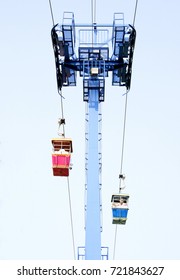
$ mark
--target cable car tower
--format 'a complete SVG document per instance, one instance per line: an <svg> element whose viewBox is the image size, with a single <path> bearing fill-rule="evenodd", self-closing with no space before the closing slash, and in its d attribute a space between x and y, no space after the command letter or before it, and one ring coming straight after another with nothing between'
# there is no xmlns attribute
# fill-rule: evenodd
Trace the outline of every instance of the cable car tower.
<svg viewBox="0 0 180 280"><path fill-rule="evenodd" d="M53 27L51 32L55 59L58 91L61 94L62 87L71 86L76 86L77 71L83 80L83 101L86 102L86 126L85 137L86 141L85 162L86 181L85 186L86 197L85 206L85 246L79 248L78 259L95 260L108 259L108 248L101 245L101 234L102 230L101 219L102 202L101 201L101 171L102 167L101 156L101 124L102 120L101 107L101 103L105 101L105 78L112 74L112 86L124 86L129 92L131 81L132 64L136 33L132 25L124 23L124 17L123 13L114 13L113 24L98 24L95 22L92 24L75 24L74 15L72 12L64 12L62 25L57 24ZM58 172L59 176L69 176L69 173L64 174L63 172Z"/></svg>

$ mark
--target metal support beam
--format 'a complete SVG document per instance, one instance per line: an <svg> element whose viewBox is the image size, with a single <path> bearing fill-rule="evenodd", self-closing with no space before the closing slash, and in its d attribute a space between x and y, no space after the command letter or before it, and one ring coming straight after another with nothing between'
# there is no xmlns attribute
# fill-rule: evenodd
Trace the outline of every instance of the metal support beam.
<svg viewBox="0 0 180 280"><path fill-rule="evenodd" d="M85 260L101 260L101 229L100 224L101 226L100 215L100 198L99 177L99 173L98 140L98 124L99 102L99 94L98 90L94 89L89 91L89 97L88 108L89 112L88 131L88 159L87 182L87 198L86 221L85 252Z"/></svg>

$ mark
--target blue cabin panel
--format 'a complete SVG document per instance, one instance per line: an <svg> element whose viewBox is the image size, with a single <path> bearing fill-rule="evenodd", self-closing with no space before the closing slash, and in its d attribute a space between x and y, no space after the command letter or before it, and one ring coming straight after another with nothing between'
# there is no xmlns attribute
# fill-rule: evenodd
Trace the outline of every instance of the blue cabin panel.
<svg viewBox="0 0 180 280"><path fill-rule="evenodd" d="M126 218L127 220L128 210L129 209L122 209L118 208L120 209L112 209L113 218Z"/></svg>
<svg viewBox="0 0 180 280"><path fill-rule="evenodd" d="M114 224L124 224L122 225L126 224L127 217L128 213L128 209L112 209L112 213L113 217L112 222Z"/></svg>

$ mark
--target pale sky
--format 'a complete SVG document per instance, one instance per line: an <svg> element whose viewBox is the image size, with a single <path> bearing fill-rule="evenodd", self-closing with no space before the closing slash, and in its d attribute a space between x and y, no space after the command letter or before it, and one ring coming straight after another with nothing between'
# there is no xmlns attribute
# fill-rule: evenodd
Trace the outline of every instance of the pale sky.
<svg viewBox="0 0 180 280"><path fill-rule="evenodd" d="M60 99L57 93L54 57L50 35L52 23L48 1L16 1L8 0L2 2L0 8L0 74L1 78L0 87L0 259L73 259L73 252L70 223L67 184L66 178L53 177L51 166L51 138L57 137L57 122L60 115ZM139 1L135 26L137 31L137 36L134 56L131 89L128 99L127 125L123 171L127 175L126 191L130 196L128 220L126 226L119 226L117 236L116 259L180 259L180 202L180 177L179 173L180 159L180 131L179 127L180 113L179 106L180 102L179 87L180 60L179 49L180 42L178 29L180 9L179 0L167 1ZM103 158L102 181L103 223L102 246L108 246L110 251L109 259L112 259L114 242L115 227L112 223L111 210L111 195L118 191L122 136L124 100L124 89L111 86L111 77L106 81L105 94L105 101L102 105L103 122L102 127L103 138L102 143ZM72 156L73 168L70 174L70 183L75 243L76 248L84 245L85 234L84 229L84 151L85 105L83 101L83 90L82 79L78 78L77 86L63 89L64 99L64 111L66 122L66 136L72 138L74 151ZM135 4L135 0L107 1L97 0L97 23L112 23L114 12L124 12L125 22L132 24ZM74 12L76 23L91 23L91 5L89 0L65 1L52 0L55 22L61 24L64 10Z"/></svg>

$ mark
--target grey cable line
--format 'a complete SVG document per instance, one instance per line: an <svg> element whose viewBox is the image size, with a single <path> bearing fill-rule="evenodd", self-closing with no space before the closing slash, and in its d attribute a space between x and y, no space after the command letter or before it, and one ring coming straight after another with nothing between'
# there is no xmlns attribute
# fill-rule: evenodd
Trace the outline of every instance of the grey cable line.
<svg viewBox="0 0 180 280"><path fill-rule="evenodd" d="M96 0L94 0L94 23L96 23Z"/></svg>
<svg viewBox="0 0 180 280"><path fill-rule="evenodd" d="M125 103L124 115L123 130L122 148L121 153L121 159L120 170L120 174L122 174L123 166L124 151L125 141L126 124L127 108L128 92L128 90L125 95L126 96ZM114 247L113 254L113 261L115 258L115 251L116 247L117 233L117 224L115 227ZM121 183L121 179L120 177L119 188L119 194L120 192Z"/></svg>
<svg viewBox="0 0 180 280"><path fill-rule="evenodd" d="M61 94L59 94L61 98L61 109L62 119L64 119L64 115L63 102L63 96L61 92L59 93ZM63 135L65 138L65 123L63 123Z"/></svg>
<svg viewBox="0 0 180 280"><path fill-rule="evenodd" d="M67 177L68 191L69 203L70 217L71 227L72 239L73 247L74 257L74 261L76 258L75 245L74 236L73 221L72 210L72 206L70 205L72 205L71 201L70 188L69 177ZM64 119L64 115L63 102L63 98L62 94L60 94L61 100L61 109L62 119ZM65 125L63 122L63 135L65 138Z"/></svg>
<svg viewBox="0 0 180 280"><path fill-rule="evenodd" d="M134 27L135 23L136 17L137 12L138 0L136 0L135 8L134 12L133 25Z"/></svg>
<svg viewBox="0 0 180 280"><path fill-rule="evenodd" d="M96 24L96 0L91 0L91 15L92 27L95 22Z"/></svg>
<svg viewBox="0 0 180 280"><path fill-rule="evenodd" d="M71 203L70 186L69 179L67 176L68 192L69 203L70 215L71 230L72 236L73 249L74 261L76 258L75 249L74 232L73 228L73 224L72 209ZM64 96L63 98L61 91L59 92L58 92L61 98L61 111L62 119L64 119L63 101ZM52 7L51 0L49 0L49 5L52 19L53 25L53 26L55 25L53 13ZM65 138L65 126L63 122L63 135Z"/></svg>
<svg viewBox="0 0 180 280"><path fill-rule="evenodd" d="M49 0L49 3L51 15L53 24L54 27L55 23L53 13L51 0Z"/></svg>
<svg viewBox="0 0 180 280"><path fill-rule="evenodd" d="M93 25L93 19L94 21L93 12L93 0L91 0L91 17L92 27Z"/></svg>
<svg viewBox="0 0 180 280"><path fill-rule="evenodd" d="M121 158L120 170L120 174L122 174L123 170L123 164L124 154L125 138L126 126L127 110L128 93L128 90L125 95L126 96L125 103L124 115L123 128L123 134L122 143ZM120 177L119 189L119 193L121 189L120 190L121 184L121 179Z"/></svg>
<svg viewBox="0 0 180 280"><path fill-rule="evenodd" d="M72 239L73 247L74 261L76 258L75 247L74 234L73 223L72 208L71 198L70 191L70 186L69 177L67 177L68 191L69 206L70 212L70 219L71 227ZM64 119L63 101L63 97L61 93L60 95L61 99L61 109L62 119ZM63 137L65 137L65 123L63 123Z"/></svg>
<svg viewBox="0 0 180 280"><path fill-rule="evenodd" d="M93 34L94 29L94 25L96 22L96 0L91 0L91 14L92 28L92 48L94 45L94 32Z"/></svg>
<svg viewBox="0 0 180 280"><path fill-rule="evenodd" d="M69 177L67 177L68 191L69 204L70 214L71 231L72 235L73 251L74 257L74 261L76 258L75 247L74 234L73 223L72 208L71 197L70 192L70 188ZM61 100L61 109L62 119L64 119L64 115L63 102L63 98L62 94L60 94ZM63 135L65 138L65 123L63 123Z"/></svg>
<svg viewBox="0 0 180 280"><path fill-rule="evenodd" d="M68 189L69 204L70 212L71 229L72 239L73 246L74 260L76 260L75 245L74 235L73 224L72 209L71 205L71 201L70 188L69 177L67 177Z"/></svg>
<svg viewBox="0 0 180 280"><path fill-rule="evenodd" d="M123 133L122 147L121 156L120 173L121 175L122 173L123 166L124 150L125 139L126 125L127 108L128 94L128 90L126 93L125 107L124 116ZM115 258L116 243L117 237L117 226L116 224L115 231L114 244L113 257L113 261ZM137 12L138 0L136 0L135 8L134 10L133 23L133 27L135 24L136 16ZM120 191L121 181L121 177L120 179L119 186L119 193Z"/></svg>
<svg viewBox="0 0 180 280"><path fill-rule="evenodd" d="M91 14L92 28L92 49L94 44L94 40L93 27L94 20L93 11L93 3L94 5L93 1L95 0L91 0Z"/></svg>

